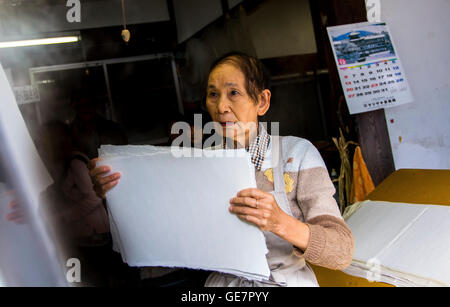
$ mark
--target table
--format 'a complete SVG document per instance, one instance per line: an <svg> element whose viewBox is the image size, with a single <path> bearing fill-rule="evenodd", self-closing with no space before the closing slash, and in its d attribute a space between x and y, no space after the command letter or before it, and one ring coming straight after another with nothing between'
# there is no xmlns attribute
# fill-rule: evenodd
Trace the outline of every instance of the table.
<svg viewBox="0 0 450 307"><path fill-rule="evenodd" d="M366 200L379 201L399 202L417 204L428 204L445 205L450 206L450 170L429 170L407 169L402 169L393 173L388 177L370 194L366 198ZM370 282L365 279L351 276L340 271L334 271L322 267L312 266L321 287L394 287L386 283Z"/></svg>

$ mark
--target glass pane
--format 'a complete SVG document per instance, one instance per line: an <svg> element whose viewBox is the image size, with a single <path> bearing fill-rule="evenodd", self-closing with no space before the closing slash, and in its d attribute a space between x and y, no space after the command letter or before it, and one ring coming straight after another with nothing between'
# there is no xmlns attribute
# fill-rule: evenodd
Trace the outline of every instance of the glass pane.
<svg viewBox="0 0 450 307"><path fill-rule="evenodd" d="M42 123L56 120L68 123L75 117L75 112L73 104L73 100L77 97L84 95L89 95L95 98L90 101L96 113L106 117L106 108L108 104L108 99L104 75L103 66L95 67L65 70L45 72L35 74L35 80L38 87L41 100L39 103Z"/></svg>
<svg viewBox="0 0 450 307"><path fill-rule="evenodd" d="M170 59L161 59L159 60L142 61L130 63L124 63L108 65L109 76L115 113L118 122L122 125L126 132L130 144L160 144L168 141L169 131L168 123L178 111L177 98L173 78Z"/></svg>

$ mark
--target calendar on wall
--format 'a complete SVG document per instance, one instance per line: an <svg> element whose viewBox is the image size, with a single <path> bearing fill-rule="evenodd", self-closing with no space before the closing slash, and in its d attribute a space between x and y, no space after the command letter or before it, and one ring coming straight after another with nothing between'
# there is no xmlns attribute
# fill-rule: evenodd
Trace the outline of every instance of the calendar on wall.
<svg viewBox="0 0 450 307"><path fill-rule="evenodd" d="M350 114L355 114L412 103L413 99L401 62L395 49L390 32L386 23L370 23L366 22L332 27L327 28L342 85Z"/></svg>

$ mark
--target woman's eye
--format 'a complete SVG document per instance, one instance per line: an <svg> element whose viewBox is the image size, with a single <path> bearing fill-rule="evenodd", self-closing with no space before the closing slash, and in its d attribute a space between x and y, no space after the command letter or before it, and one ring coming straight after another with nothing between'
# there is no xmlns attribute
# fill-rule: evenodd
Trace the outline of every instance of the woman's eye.
<svg viewBox="0 0 450 307"><path fill-rule="evenodd" d="M214 98L218 96L216 92L210 92L208 95L209 97Z"/></svg>
<svg viewBox="0 0 450 307"><path fill-rule="evenodd" d="M232 96L238 95L240 93L238 91L234 90L232 90L231 93Z"/></svg>

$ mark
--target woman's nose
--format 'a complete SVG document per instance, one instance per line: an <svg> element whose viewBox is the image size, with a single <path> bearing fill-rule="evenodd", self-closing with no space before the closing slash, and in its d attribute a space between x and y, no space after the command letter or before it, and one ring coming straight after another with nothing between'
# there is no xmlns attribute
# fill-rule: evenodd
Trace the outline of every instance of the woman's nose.
<svg viewBox="0 0 450 307"><path fill-rule="evenodd" d="M218 104L218 112L221 113L225 113L230 111L230 107L229 102L226 98L222 97L221 97Z"/></svg>

